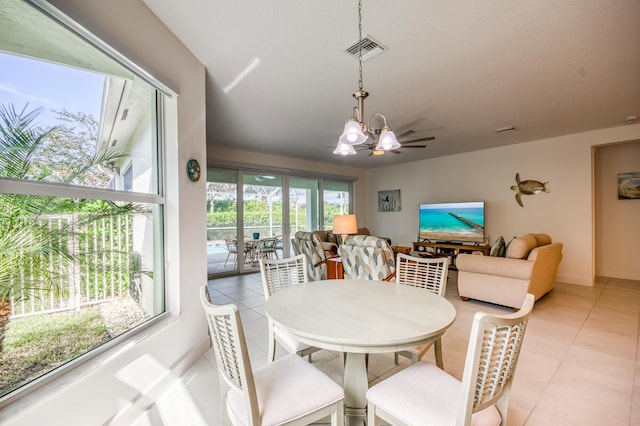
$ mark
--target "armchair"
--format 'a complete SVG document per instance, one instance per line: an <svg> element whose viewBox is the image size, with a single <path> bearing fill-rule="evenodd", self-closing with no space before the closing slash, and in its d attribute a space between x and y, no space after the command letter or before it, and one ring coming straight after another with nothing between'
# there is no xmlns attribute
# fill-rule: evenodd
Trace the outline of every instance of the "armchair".
<svg viewBox="0 0 640 426"><path fill-rule="evenodd" d="M346 237L344 241L338 248L338 253L342 259L345 277L353 279L384 280L389 280L395 277L395 265L394 254L386 239L372 236L356 235Z"/></svg>
<svg viewBox="0 0 640 426"><path fill-rule="evenodd" d="M309 281L315 281L327 279L327 267L325 263L327 258L327 254L324 250L320 238L316 232L297 231L291 240L293 249L296 255L302 254L306 257L307 263L307 273Z"/></svg>
<svg viewBox="0 0 640 426"><path fill-rule="evenodd" d="M325 253L326 258L334 256L337 254L337 249L341 239L339 235L334 234L331 230L317 230L313 232L319 237L320 243Z"/></svg>
<svg viewBox="0 0 640 426"><path fill-rule="evenodd" d="M466 254L457 255L456 264L458 271L458 291L462 300L474 299L511 307L516 309L520 307L527 293L532 293L537 300L553 289L559 264L562 258L562 243L551 243L551 237L545 234L529 234L514 239L509 243L504 257L485 256Z"/></svg>

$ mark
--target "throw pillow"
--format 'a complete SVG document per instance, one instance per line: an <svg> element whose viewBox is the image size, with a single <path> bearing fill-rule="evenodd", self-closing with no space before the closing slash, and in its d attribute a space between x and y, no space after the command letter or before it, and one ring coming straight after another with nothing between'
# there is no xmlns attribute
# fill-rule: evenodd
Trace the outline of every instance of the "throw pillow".
<svg viewBox="0 0 640 426"><path fill-rule="evenodd" d="M548 234L540 233L536 233L538 234L533 234L536 239L537 243L537 246L541 246L551 244L552 240L552 239Z"/></svg>
<svg viewBox="0 0 640 426"><path fill-rule="evenodd" d="M537 243L536 239L533 235L529 234L524 236L514 238L510 242L506 250L506 254L504 255L508 258L526 259L529 254L533 249L537 247Z"/></svg>
<svg viewBox="0 0 640 426"><path fill-rule="evenodd" d="M504 257L506 248L505 245L505 241L502 235L497 240L492 244L490 252L490 256L497 257Z"/></svg>

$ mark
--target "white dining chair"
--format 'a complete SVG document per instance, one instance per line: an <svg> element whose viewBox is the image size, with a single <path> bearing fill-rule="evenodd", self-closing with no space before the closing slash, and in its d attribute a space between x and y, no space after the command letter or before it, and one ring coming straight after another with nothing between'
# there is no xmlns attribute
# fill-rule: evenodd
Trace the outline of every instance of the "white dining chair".
<svg viewBox="0 0 640 426"><path fill-rule="evenodd" d="M252 370L241 320L237 306L232 304L220 306L213 305L210 300L207 287L203 286L200 293L201 304L207 316L209 329L218 369L222 400L222 424L245 425L304 425L313 423L330 415L332 426L342 426L344 421L344 392L341 386L317 368L295 355L288 355L255 371Z"/></svg>
<svg viewBox="0 0 640 426"><path fill-rule="evenodd" d="M507 414L510 391L529 316L534 304L534 296L528 293L520 310L510 315L495 315L479 312L475 314L470 335L462 382L432 364L421 362L412 365L367 390L369 426L380 425L380 418L393 425L397 424L422 426L437 425L507 425Z"/></svg>
<svg viewBox="0 0 640 426"><path fill-rule="evenodd" d="M421 288L434 293L445 298L449 261L447 257L436 257L430 258L416 257L398 252L396 264L396 283ZM412 364L418 362L430 348L433 344L436 355L435 358L438 366L443 370L442 345L441 338L437 338L433 343L426 344L419 347L397 352L393 355L396 366L398 363L398 354L410 359Z"/></svg>
<svg viewBox="0 0 640 426"><path fill-rule="evenodd" d="M260 268L265 299L268 300L270 296L283 289L299 284L308 282L307 275L307 263L305 255L301 254L290 258L280 259L272 259L264 258L260 260ZM268 362L273 362L275 358L276 346L276 342L280 343L287 352L309 357L309 362L311 362L312 353L321 349L301 343L297 340L289 333L275 324L269 318L268 323L269 337Z"/></svg>

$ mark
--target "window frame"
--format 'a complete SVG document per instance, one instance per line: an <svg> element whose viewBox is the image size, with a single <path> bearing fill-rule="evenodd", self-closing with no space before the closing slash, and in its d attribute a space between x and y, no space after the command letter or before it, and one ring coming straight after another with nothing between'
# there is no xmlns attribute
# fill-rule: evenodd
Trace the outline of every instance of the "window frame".
<svg viewBox="0 0 640 426"><path fill-rule="evenodd" d="M154 134L153 151L156 160L157 178L157 193L142 193L116 189L76 186L54 182L30 181L4 177L0 177L0 193L11 193L40 196L68 198L84 198L109 201L142 203L158 206L158 213L153 216L154 229L160 227L154 234L154 253L161 251L160 255L154 254L154 280L162 283L163 308L161 312L146 321L79 356L74 358L4 395L0 397L0 409L37 391L45 384L62 377L74 377L83 373L74 369L89 362L95 362L116 346L121 346L133 336L143 339L162 322L172 316L170 294L166 268L167 256L167 211L166 184L167 174L166 159L167 141L166 137L168 124L167 120L178 120L174 115L166 110L165 99L169 98L175 103L176 92L158 80L52 5L43 0L24 0L27 4L31 5L66 29L71 31L97 49L101 51L148 83L155 93L155 115L151 127ZM127 169L131 171L132 166L130 162Z"/></svg>

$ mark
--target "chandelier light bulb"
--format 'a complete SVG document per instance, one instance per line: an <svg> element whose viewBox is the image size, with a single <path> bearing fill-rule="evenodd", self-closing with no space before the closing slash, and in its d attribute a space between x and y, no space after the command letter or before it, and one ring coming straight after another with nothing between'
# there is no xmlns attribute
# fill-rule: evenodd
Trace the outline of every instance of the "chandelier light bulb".
<svg viewBox="0 0 640 426"><path fill-rule="evenodd" d="M342 155L356 155L356 152L352 144L339 142L336 148L333 152L333 154Z"/></svg>
<svg viewBox="0 0 640 426"><path fill-rule="evenodd" d="M383 131L380 136L378 146L377 144L376 149L381 150L387 151L397 149L401 147L400 143L397 140L395 135L392 130L388 129Z"/></svg>
<svg viewBox="0 0 640 426"><path fill-rule="evenodd" d="M354 119L350 119L345 125L344 130L342 134L339 139L339 143L347 144L356 145L364 143L367 139L367 135L365 135L359 122Z"/></svg>

